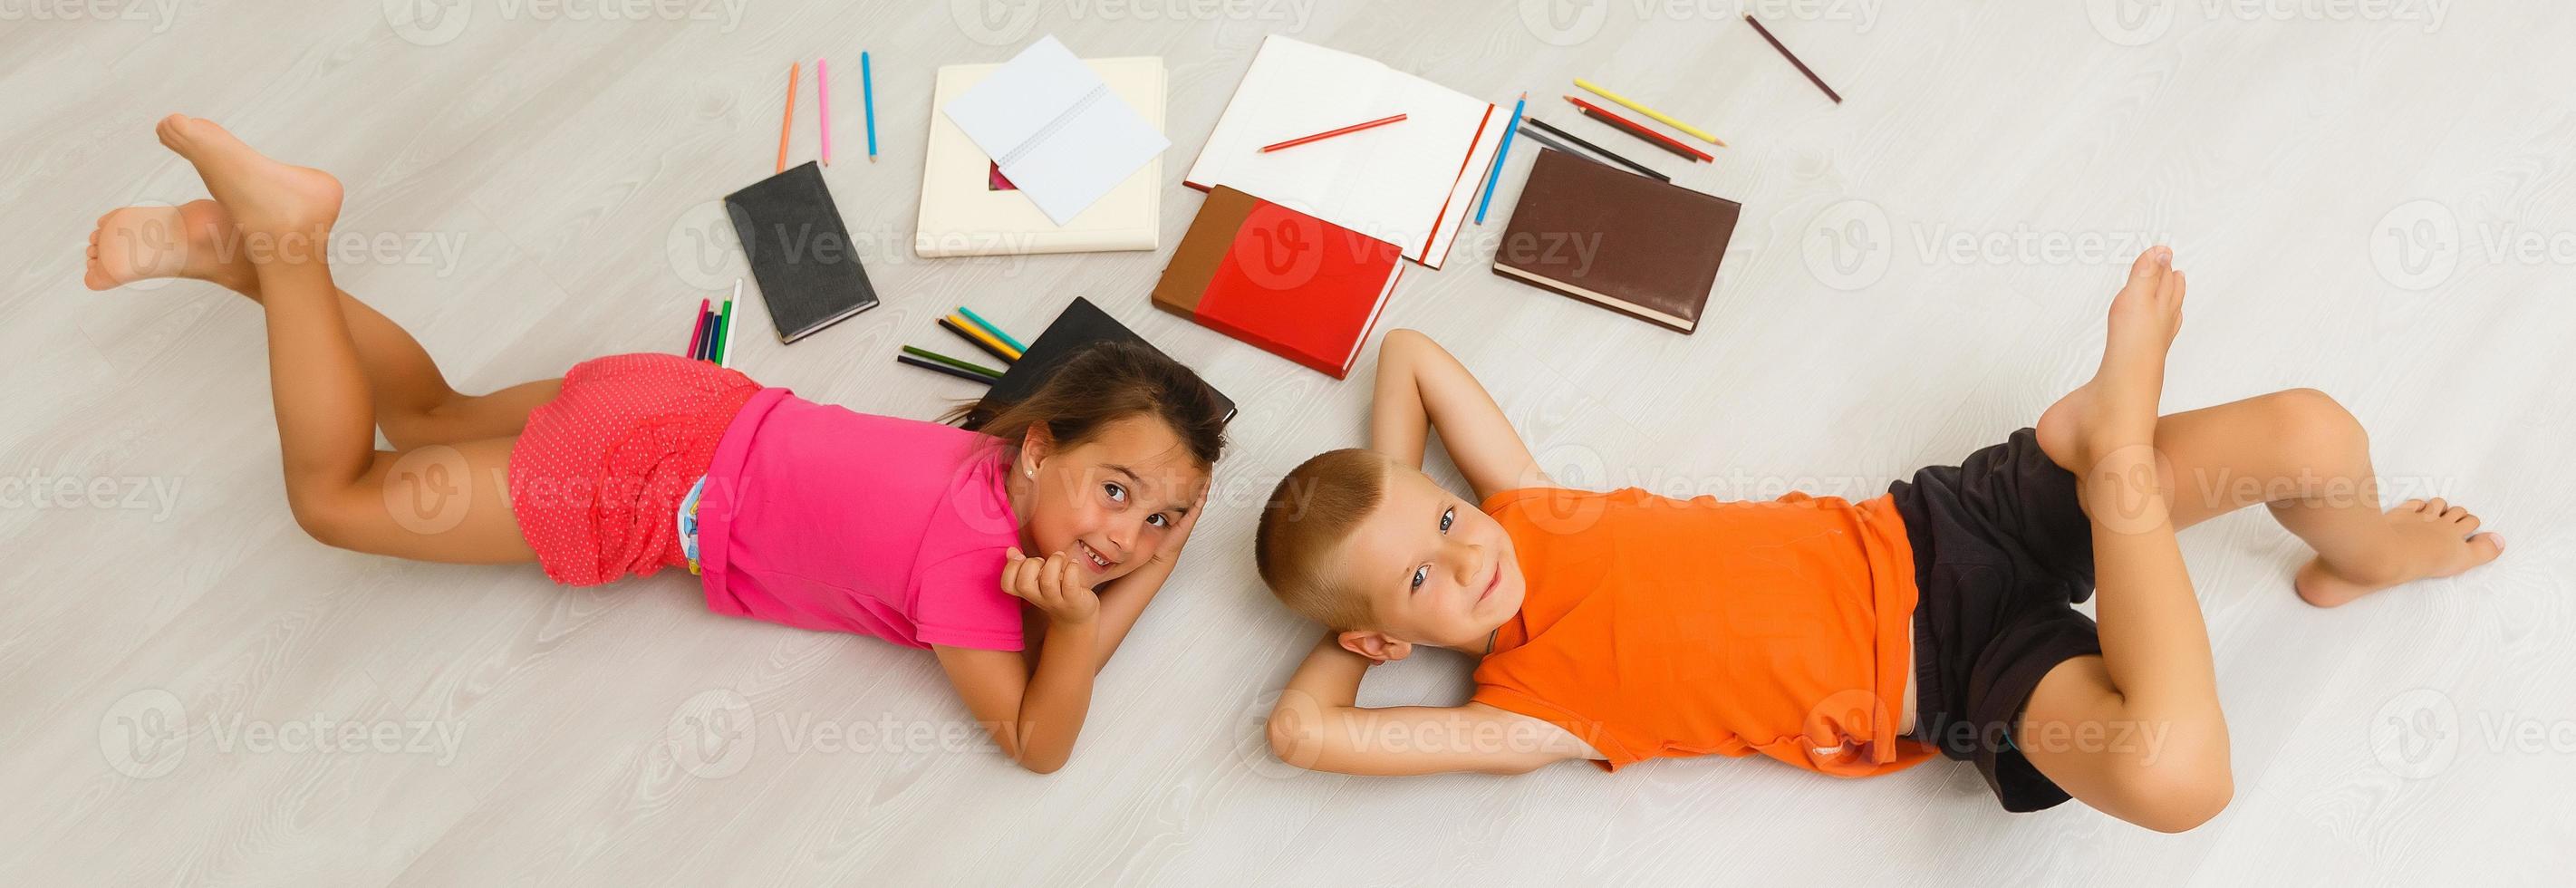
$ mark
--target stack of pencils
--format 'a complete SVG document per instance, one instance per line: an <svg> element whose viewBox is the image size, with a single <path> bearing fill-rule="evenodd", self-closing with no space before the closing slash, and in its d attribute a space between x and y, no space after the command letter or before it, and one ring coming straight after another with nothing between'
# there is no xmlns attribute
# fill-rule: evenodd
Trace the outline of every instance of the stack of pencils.
<svg viewBox="0 0 2576 888"><path fill-rule="evenodd" d="M1006 368L1024 356L1027 346L971 310L961 306L953 313L937 320L939 325L1000 361ZM899 363L989 385L1002 377L1004 371L907 345L897 357Z"/></svg>
<svg viewBox="0 0 2576 888"><path fill-rule="evenodd" d="M739 319L733 308L741 292L742 282L737 278L732 295L719 304L703 298L686 354L693 359L710 361L728 368L735 323Z"/></svg>

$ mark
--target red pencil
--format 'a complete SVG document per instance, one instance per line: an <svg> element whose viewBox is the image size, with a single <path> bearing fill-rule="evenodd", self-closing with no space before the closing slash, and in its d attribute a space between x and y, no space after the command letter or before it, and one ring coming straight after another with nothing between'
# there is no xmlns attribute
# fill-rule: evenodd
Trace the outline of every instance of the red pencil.
<svg viewBox="0 0 2576 888"><path fill-rule="evenodd" d="M706 314L711 302L706 298L702 298L700 310L697 315L689 345L686 355L694 358L699 350L702 336L705 330Z"/></svg>
<svg viewBox="0 0 2576 888"><path fill-rule="evenodd" d="M1637 136L1679 155L1701 161L1713 161L1713 156L1697 150L1681 142L1578 98L1568 95L1566 99L1577 106L1583 113Z"/></svg>
<svg viewBox="0 0 2576 888"><path fill-rule="evenodd" d="M1406 114L1401 113L1391 116L1280 142L1262 147L1260 152L1270 152L1282 149L1358 131L1403 121L1408 118Z"/></svg>

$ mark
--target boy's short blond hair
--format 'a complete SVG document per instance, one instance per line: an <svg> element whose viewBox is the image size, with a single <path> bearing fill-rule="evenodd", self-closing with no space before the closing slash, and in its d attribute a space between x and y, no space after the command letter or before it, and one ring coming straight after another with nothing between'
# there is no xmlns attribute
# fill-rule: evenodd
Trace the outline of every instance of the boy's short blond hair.
<svg viewBox="0 0 2576 888"><path fill-rule="evenodd" d="M1256 535L1256 564L1261 577L1276 597L1291 610L1335 630L1362 629L1372 617L1366 593L1343 585L1336 554L1358 525L1381 505L1391 463L1382 453L1352 447L1318 454L1289 472L1277 485L1265 506Z"/></svg>

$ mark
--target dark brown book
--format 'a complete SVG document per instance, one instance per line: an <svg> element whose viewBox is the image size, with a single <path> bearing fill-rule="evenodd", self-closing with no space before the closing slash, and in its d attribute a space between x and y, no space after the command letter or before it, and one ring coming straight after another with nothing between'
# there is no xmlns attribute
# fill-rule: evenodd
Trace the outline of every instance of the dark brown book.
<svg viewBox="0 0 2576 888"><path fill-rule="evenodd" d="M1636 175L1603 164L1553 151L1539 151L1493 260L1495 273L1688 334L1697 327L1741 211L1739 203Z"/></svg>

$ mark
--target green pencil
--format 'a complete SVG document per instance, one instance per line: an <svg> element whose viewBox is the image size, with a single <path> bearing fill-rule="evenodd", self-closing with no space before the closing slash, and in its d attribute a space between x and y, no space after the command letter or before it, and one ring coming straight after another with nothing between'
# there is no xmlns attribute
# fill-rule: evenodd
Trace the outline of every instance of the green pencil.
<svg viewBox="0 0 2576 888"><path fill-rule="evenodd" d="M939 363L993 379L999 379L1002 375L1001 371L955 358L912 346L907 345L900 348L903 353Z"/></svg>
<svg viewBox="0 0 2576 888"><path fill-rule="evenodd" d="M718 307L716 333L708 359L721 367L726 341L732 331L730 312L732 300L728 299Z"/></svg>

